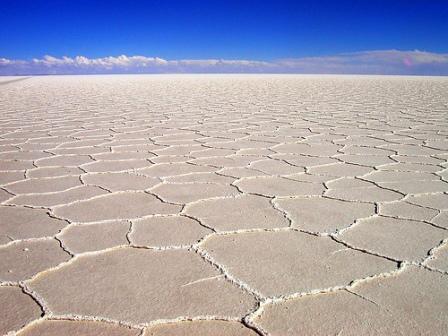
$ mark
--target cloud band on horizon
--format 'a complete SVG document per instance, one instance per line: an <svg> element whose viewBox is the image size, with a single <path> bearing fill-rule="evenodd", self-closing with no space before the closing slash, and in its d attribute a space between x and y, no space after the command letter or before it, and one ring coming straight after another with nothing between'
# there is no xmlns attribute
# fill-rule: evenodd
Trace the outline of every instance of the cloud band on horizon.
<svg viewBox="0 0 448 336"><path fill-rule="evenodd" d="M30 75L53 74L102 74L125 73L272 73L359 74L414 75L448 75L448 54L435 53L423 51L375 50L340 54L329 56L306 57L268 61L244 60L208 59L188 60L167 60L157 57L135 56L111 56L99 58L88 58L83 56L69 57L65 56L60 58L47 55L41 58L35 58L31 60L13 60L5 58L0 58L0 75Z"/></svg>

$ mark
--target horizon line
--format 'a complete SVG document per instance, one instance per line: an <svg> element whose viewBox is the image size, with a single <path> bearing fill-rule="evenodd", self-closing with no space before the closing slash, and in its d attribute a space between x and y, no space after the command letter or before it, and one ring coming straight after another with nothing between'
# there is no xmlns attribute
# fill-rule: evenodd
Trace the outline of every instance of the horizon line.
<svg viewBox="0 0 448 336"><path fill-rule="evenodd" d="M108 73L66 73L54 74L50 73L28 74L0 74L0 77L23 77L27 78L38 77L48 77L52 76L56 77L71 76L125 76L129 75L136 76L168 76L177 75L181 76L196 75L204 75L209 76L216 75L227 76L225 75L263 76L267 75L288 76L353 76L376 77L448 77L448 74L398 74L390 73L386 74L368 73L315 73L271 72L253 73L255 72L181 72L147 73L125 72L119 72L115 73L112 72Z"/></svg>
<svg viewBox="0 0 448 336"><path fill-rule="evenodd" d="M57 75L92 74L152 74L165 73L169 74L188 73L254 73L277 74L285 73L292 74L360 74L383 75L417 75L444 76L448 75L448 53L438 53L416 50L407 51L392 49L342 53L334 55L288 58L266 61L243 59L175 59L168 60L158 57L152 57L136 55L132 56L125 55L90 58L83 56L67 57L69 56L56 57L49 55L28 60L0 58L0 75Z"/></svg>

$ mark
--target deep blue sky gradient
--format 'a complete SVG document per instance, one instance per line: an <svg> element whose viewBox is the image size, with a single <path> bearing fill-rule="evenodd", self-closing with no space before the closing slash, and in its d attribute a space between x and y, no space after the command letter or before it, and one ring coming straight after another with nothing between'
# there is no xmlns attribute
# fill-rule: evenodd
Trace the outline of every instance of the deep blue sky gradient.
<svg viewBox="0 0 448 336"><path fill-rule="evenodd" d="M179 1L171 0L125 1L65 0L0 0L0 57L15 59L28 59L48 54L56 57L82 55L89 57L101 57L120 54L154 56L170 59L200 59L211 58L269 60L309 56L330 55L355 51L387 49L412 50L416 49L440 53L448 53L448 0L420 0L309 1L201 0Z"/></svg>

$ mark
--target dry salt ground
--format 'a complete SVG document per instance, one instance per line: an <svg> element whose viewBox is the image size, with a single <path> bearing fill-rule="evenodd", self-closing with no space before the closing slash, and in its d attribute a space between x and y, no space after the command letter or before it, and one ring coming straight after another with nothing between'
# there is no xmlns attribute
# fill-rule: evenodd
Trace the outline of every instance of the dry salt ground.
<svg viewBox="0 0 448 336"><path fill-rule="evenodd" d="M448 328L448 78L424 77L224 75L115 76L3 77L0 85L0 334L21 336L40 335L128 336L173 335L446 335Z"/></svg>

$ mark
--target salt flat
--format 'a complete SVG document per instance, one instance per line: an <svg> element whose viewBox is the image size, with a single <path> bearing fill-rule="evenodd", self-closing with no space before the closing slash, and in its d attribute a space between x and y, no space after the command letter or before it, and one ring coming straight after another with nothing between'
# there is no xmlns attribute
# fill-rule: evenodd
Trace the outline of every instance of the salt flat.
<svg viewBox="0 0 448 336"><path fill-rule="evenodd" d="M18 81L7 77L0 87L0 334L30 335L446 335L448 328L448 77L418 77L251 75L198 75L34 77Z"/></svg>

